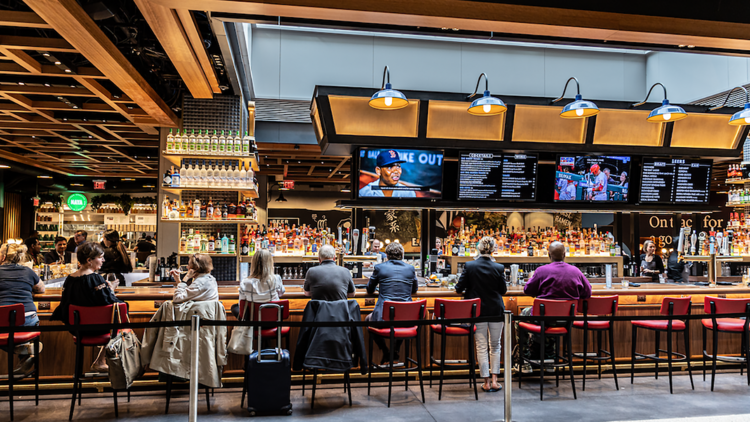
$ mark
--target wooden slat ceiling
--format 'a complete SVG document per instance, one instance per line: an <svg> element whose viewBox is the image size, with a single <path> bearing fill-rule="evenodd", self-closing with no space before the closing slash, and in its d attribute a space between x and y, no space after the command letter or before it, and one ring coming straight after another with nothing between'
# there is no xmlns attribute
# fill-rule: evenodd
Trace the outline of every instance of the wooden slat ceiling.
<svg viewBox="0 0 750 422"><path fill-rule="evenodd" d="M272 178L281 175L284 179L293 180L298 183L329 184L350 184L350 167L351 157L331 156L322 156L319 145L301 145L268 143L258 142L259 173L268 175Z"/></svg>
<svg viewBox="0 0 750 422"><path fill-rule="evenodd" d="M75 1L59 0L27 0L27 5L37 12L3 11L0 17L0 156L55 173L90 177L156 177L158 170L158 126L177 127L177 117ZM39 36L2 35L10 28L36 28L45 32Z"/></svg>

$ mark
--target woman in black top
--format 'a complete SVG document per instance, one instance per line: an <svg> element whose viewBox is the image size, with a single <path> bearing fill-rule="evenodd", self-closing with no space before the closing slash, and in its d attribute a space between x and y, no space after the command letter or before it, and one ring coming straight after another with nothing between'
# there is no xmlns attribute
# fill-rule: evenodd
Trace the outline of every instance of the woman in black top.
<svg viewBox="0 0 750 422"><path fill-rule="evenodd" d="M474 261L467 262L456 287L456 293L465 293L463 298L468 299L481 298L480 316L484 317L493 316L503 316L504 306L502 295L506 293L507 289L504 276L504 266L495 262L491 255L497 246L494 238L487 236L478 241L477 248L480 254ZM493 392L498 391L502 388L498 382L498 376L500 369L501 341L503 322L481 322L476 324L476 333L475 338L477 357L480 368L480 374L485 379L482 388L485 392Z"/></svg>
<svg viewBox="0 0 750 422"><path fill-rule="evenodd" d="M663 262L660 256L656 252L656 246L652 240L645 240L643 248L645 253L640 256L641 265L641 272L643 276L652 276L652 281L657 282L659 281L659 274L664 274L665 271Z"/></svg>
<svg viewBox="0 0 750 422"><path fill-rule="evenodd" d="M74 321L69 321L69 305L84 306L102 306L124 302L115 296L114 289L102 276L95 272L101 268L105 261L105 252L100 245L92 242L87 242L77 248L76 256L80 265L79 270L67 277L64 283L62 295L60 303L53 313L51 320L59 320L69 325ZM105 355L100 351L99 355L91 368L96 372L108 372L108 367L105 360ZM106 334L106 331L101 333L88 332L88 335ZM105 323L110 321L101 321Z"/></svg>
<svg viewBox="0 0 750 422"><path fill-rule="evenodd" d="M103 242L104 250L104 263L99 272L101 274L115 274L119 283L124 285L125 281L123 273L130 273L133 269L126 249L119 237L119 233L115 230L107 230L104 234Z"/></svg>

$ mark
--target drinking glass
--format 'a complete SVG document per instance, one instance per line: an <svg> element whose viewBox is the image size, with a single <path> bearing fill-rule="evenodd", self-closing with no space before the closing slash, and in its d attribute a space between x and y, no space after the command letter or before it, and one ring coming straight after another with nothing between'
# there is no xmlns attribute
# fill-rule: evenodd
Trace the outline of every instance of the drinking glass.
<svg viewBox="0 0 750 422"><path fill-rule="evenodd" d="M621 283L623 289L627 289L629 286L629 281L623 279Z"/></svg>
<svg viewBox="0 0 750 422"><path fill-rule="evenodd" d="M106 277L106 282L110 285L112 289L114 289L119 285L119 281L114 273L108 273Z"/></svg>
<svg viewBox="0 0 750 422"><path fill-rule="evenodd" d="M186 265L181 265L179 268L180 274L184 276L188 271L188 266Z"/></svg>

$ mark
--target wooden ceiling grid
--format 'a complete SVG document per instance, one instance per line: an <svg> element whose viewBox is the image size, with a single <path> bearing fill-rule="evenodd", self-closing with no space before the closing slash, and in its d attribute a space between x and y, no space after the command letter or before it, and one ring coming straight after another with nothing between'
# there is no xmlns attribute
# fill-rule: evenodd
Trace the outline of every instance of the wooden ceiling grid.
<svg viewBox="0 0 750 422"><path fill-rule="evenodd" d="M301 183L342 184L350 184L350 157L332 156L321 155L320 145L299 145L258 142L259 173L273 177L278 176Z"/></svg>

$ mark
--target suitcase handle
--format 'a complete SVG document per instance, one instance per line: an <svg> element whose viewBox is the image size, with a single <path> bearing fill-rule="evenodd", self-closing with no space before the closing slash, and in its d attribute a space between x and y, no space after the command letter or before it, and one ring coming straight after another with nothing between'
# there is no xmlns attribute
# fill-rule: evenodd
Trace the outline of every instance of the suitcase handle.
<svg viewBox="0 0 750 422"><path fill-rule="evenodd" d="M258 322L262 322L262 310L265 308L277 308L277 320L279 323L282 319L282 307L277 304L264 304L259 307L258 318ZM281 329L280 325L277 329L277 342L276 346L277 362L282 362L281 337ZM258 346L257 363L263 363L262 356L262 333L261 335L262 329L258 326Z"/></svg>

